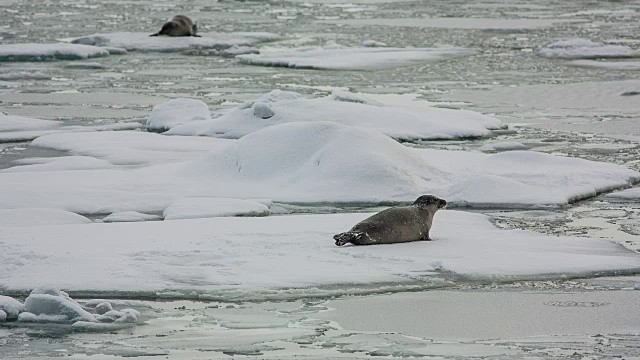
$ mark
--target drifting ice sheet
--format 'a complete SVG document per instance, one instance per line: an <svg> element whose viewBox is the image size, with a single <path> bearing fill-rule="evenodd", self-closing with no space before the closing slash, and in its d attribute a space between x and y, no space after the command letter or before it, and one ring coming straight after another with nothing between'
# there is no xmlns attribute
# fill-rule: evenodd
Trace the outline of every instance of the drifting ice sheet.
<svg viewBox="0 0 640 360"><path fill-rule="evenodd" d="M604 45L585 39L570 39L552 43L543 48L538 51L538 55L543 57L550 58L577 59L612 58L626 58L638 56L630 47L618 45Z"/></svg>
<svg viewBox="0 0 640 360"><path fill-rule="evenodd" d="M288 292L279 293L265 288L303 287L336 284L368 284L377 282L437 284L445 271L447 278L455 280L457 275L479 280L498 279L506 277L546 279L564 275L587 275L596 271L635 270L640 269L640 257L609 241L601 239L554 237L521 230L500 230L493 226L484 215L448 210L436 214L431 241L389 245L336 247L331 235L347 229L370 214L311 215L253 218L220 218L142 223L73 225L2 229L0 236L6 250L0 253L0 287L18 290L28 289L39 283L56 283L68 290L137 291L175 290L185 295L194 290L221 296L250 296L263 291L273 297L288 296ZM350 285L345 291L358 292ZM57 239L54 247L51 243L52 238ZM323 290L311 289L311 293Z"/></svg>
<svg viewBox="0 0 640 360"><path fill-rule="evenodd" d="M60 43L50 44L26 43L24 44L4 44L0 45L0 62L38 61L63 60L75 60L108 56L109 52L107 50L94 46Z"/></svg>
<svg viewBox="0 0 640 360"><path fill-rule="evenodd" d="M280 48L262 48L260 55L241 55L237 56L240 60L254 65L277 66L295 68L346 70L368 70L399 67L431 63L458 57L472 55L476 51L471 49L450 47L434 48L374 48L370 47L356 48L326 48L311 47L294 49Z"/></svg>
<svg viewBox="0 0 640 360"><path fill-rule="evenodd" d="M225 110L218 113L220 117L207 121L189 122L171 129L167 134L176 135L201 135L226 138L238 138L273 125L294 122L317 122L328 121L350 126L374 130L397 139L448 139L485 136L490 133L489 129L497 129L503 126L501 120L472 111L435 108L384 105L357 94L336 92L331 96L323 98L307 99L298 93L275 90L262 96L252 103L245 103L231 111ZM168 113L162 117L178 119Z"/></svg>
<svg viewBox="0 0 640 360"><path fill-rule="evenodd" d="M0 209L0 227L30 226L39 225L73 224L92 223L89 219L80 215L70 212L58 209L36 208L27 208L23 209Z"/></svg>
<svg viewBox="0 0 640 360"><path fill-rule="evenodd" d="M259 32L207 33L199 34L203 37L167 37L163 36L149 37L150 33L130 32L119 32L115 33L94 34L73 39L70 41L75 44L82 44L98 46L106 46L126 49L128 51L148 51L169 52L180 51L197 48L213 48L222 49L231 47L235 45L242 46L252 45L263 42L279 40L281 36L271 33Z"/></svg>

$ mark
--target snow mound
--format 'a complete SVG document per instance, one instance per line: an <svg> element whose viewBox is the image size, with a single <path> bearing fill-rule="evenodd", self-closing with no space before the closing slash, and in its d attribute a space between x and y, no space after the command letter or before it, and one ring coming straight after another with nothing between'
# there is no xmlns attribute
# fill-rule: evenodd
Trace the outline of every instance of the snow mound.
<svg viewBox="0 0 640 360"><path fill-rule="evenodd" d="M101 221L106 223L115 222L134 222L147 221L160 220L163 218L157 215L146 214L134 211L126 211L120 212L113 213L105 217Z"/></svg>
<svg viewBox="0 0 640 360"><path fill-rule="evenodd" d="M18 301L10 297L0 295L0 313L0 322L4 321L7 319L16 319L20 313L25 311L24 305Z"/></svg>
<svg viewBox="0 0 640 360"><path fill-rule="evenodd" d="M201 218L218 217L241 216L265 216L269 214L269 208L265 205L255 201L225 198L186 198L177 201L168 206L164 211L164 220L171 220Z"/></svg>
<svg viewBox="0 0 640 360"><path fill-rule="evenodd" d="M389 105L383 105L360 95L343 92L337 92L328 97L312 99L307 99L296 93L276 90L262 96L252 103L242 104L234 110L221 112L219 117L206 121L190 122L173 128L166 134L177 135L202 135L226 138L238 138L273 125L294 122L306 122L310 123L328 121L344 125L373 130L397 139L451 139L465 137L477 137L489 135L491 129L496 129L503 126L502 122L495 118L471 111L446 109L427 107L416 107Z"/></svg>
<svg viewBox="0 0 640 360"><path fill-rule="evenodd" d="M472 55L476 51L471 49L450 47L432 48L402 48L364 47L360 48L328 47L307 47L294 49L284 48L262 48L259 55L240 55L236 58L250 64L257 65L328 70L369 70L410 66L436 62L458 57Z"/></svg>
<svg viewBox="0 0 640 360"><path fill-rule="evenodd" d="M248 197L260 197L259 190L267 190L262 197L274 192L280 200L303 201L324 199L343 202L354 201L374 201L410 193L416 194L421 190L446 181L450 176L432 166L415 152L388 137L373 131L354 128L326 122L292 122L266 128L246 136L218 152L212 152L186 166L183 175L196 177L213 178L235 185L225 190L245 188L253 192Z"/></svg>
<svg viewBox="0 0 640 360"><path fill-rule="evenodd" d="M626 58L639 56L631 47L619 45L604 45L590 41L589 39L572 39L564 40L552 43L539 50L538 55L543 57L550 58L575 59L615 58Z"/></svg>
<svg viewBox="0 0 640 360"><path fill-rule="evenodd" d="M91 223L91 221L85 217L74 213L58 209L44 208L27 208L23 209L0 209L0 227L10 227L25 226L44 225L67 224L76 224Z"/></svg>
<svg viewBox="0 0 640 360"><path fill-rule="evenodd" d="M24 304L10 297L0 296L0 322L9 319L17 319L18 323L65 324L71 324L74 329L87 330L116 330L136 324L141 313L133 309L114 310L110 302L102 302L93 309L83 306L74 300L65 292L51 286L36 287L26 299Z"/></svg>
<svg viewBox="0 0 640 360"><path fill-rule="evenodd" d="M52 44L25 43L23 44L0 44L0 62L42 61L61 60L77 60L98 57L109 56L109 51L98 47L85 45L60 43Z"/></svg>
<svg viewBox="0 0 640 360"><path fill-rule="evenodd" d="M159 131L164 131L181 124L193 121L210 120L211 118L207 104L199 100L182 98L176 98L154 106L146 124L148 129Z"/></svg>
<svg viewBox="0 0 640 360"><path fill-rule="evenodd" d="M426 286L451 281L456 282L528 279L550 279L593 275L599 272L636 271L640 270L640 256L604 239L549 236L528 231L499 229L492 225L488 217L480 214L447 210L436 213L432 235L434 241L387 245L336 247L332 238L334 234L348 229L371 214L349 214L309 215L251 218L234 217L121 224L96 224L79 228L73 225L27 228L20 228L10 234L0 231L0 240L20 252L46 253L50 258L29 257L18 271L6 272L6 261L0 261L0 286L7 289L23 289L41 281L61 281L68 289L90 291L143 291L156 292L169 291L174 296L187 296L194 292L224 299L258 299L262 296L275 298L326 294L332 291L355 294L365 285L364 292L386 284L396 286L420 284ZM52 261L57 264L55 271L43 271ZM65 299L58 297L53 303L56 309L67 308L57 305ZM60 239L55 247L50 246L50 238ZM77 312L71 310L69 318L77 317ZM45 313L55 315L63 312L57 310ZM131 241L132 231L136 234L136 241ZM102 317L90 313L98 322ZM304 288L297 291L283 290L292 288ZM105 276L106 272L120 276Z"/></svg>
<svg viewBox="0 0 640 360"><path fill-rule="evenodd" d="M132 32L118 32L112 33L95 34L77 38L70 40L74 44L81 44L99 46L106 46L124 49L128 51L167 52L183 51L195 48L201 49L206 48L225 49L234 46L248 46L263 42L279 40L280 36L272 33L258 32L207 33L199 34L203 37L166 37L162 36L150 37L150 33Z"/></svg>

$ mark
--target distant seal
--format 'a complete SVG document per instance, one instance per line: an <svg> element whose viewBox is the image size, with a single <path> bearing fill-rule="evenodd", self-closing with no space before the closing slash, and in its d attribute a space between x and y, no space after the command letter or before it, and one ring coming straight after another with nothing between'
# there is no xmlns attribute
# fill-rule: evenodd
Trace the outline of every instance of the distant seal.
<svg viewBox="0 0 640 360"><path fill-rule="evenodd" d="M432 227L433 218L436 211L445 207L448 202L433 195L422 195L412 205L408 206L390 208L382 211L362 221L354 226L351 230L338 234L333 237L337 246L341 246L350 243L356 245L365 245L397 243L426 240L430 242L429 232Z"/></svg>
<svg viewBox="0 0 640 360"><path fill-rule="evenodd" d="M195 33L197 33L197 26L189 17L182 15L176 15L169 21L163 24L163 25L159 32L158 32L149 36L157 36L162 35L175 37L182 36L188 36L201 37Z"/></svg>

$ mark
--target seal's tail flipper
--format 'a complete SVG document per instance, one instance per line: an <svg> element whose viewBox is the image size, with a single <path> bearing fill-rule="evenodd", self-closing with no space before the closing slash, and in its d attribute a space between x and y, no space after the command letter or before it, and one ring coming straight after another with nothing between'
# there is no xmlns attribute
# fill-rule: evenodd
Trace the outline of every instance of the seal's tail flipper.
<svg viewBox="0 0 640 360"><path fill-rule="evenodd" d="M335 245L340 246L342 246L348 243L356 244L356 242L362 235L362 233L358 232L349 231L347 232L342 233L335 235L334 234Z"/></svg>
<svg viewBox="0 0 640 360"><path fill-rule="evenodd" d="M159 32L154 34L148 35L151 37L155 36L159 36L161 34Z"/></svg>

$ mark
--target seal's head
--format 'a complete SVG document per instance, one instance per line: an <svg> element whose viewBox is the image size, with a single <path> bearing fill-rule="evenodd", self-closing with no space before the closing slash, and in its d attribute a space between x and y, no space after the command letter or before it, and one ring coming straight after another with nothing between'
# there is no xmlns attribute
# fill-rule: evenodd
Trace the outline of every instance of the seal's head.
<svg viewBox="0 0 640 360"><path fill-rule="evenodd" d="M432 195L422 195L414 201L415 202L411 205L426 209L431 208L437 210L446 207L447 202L444 200Z"/></svg>

